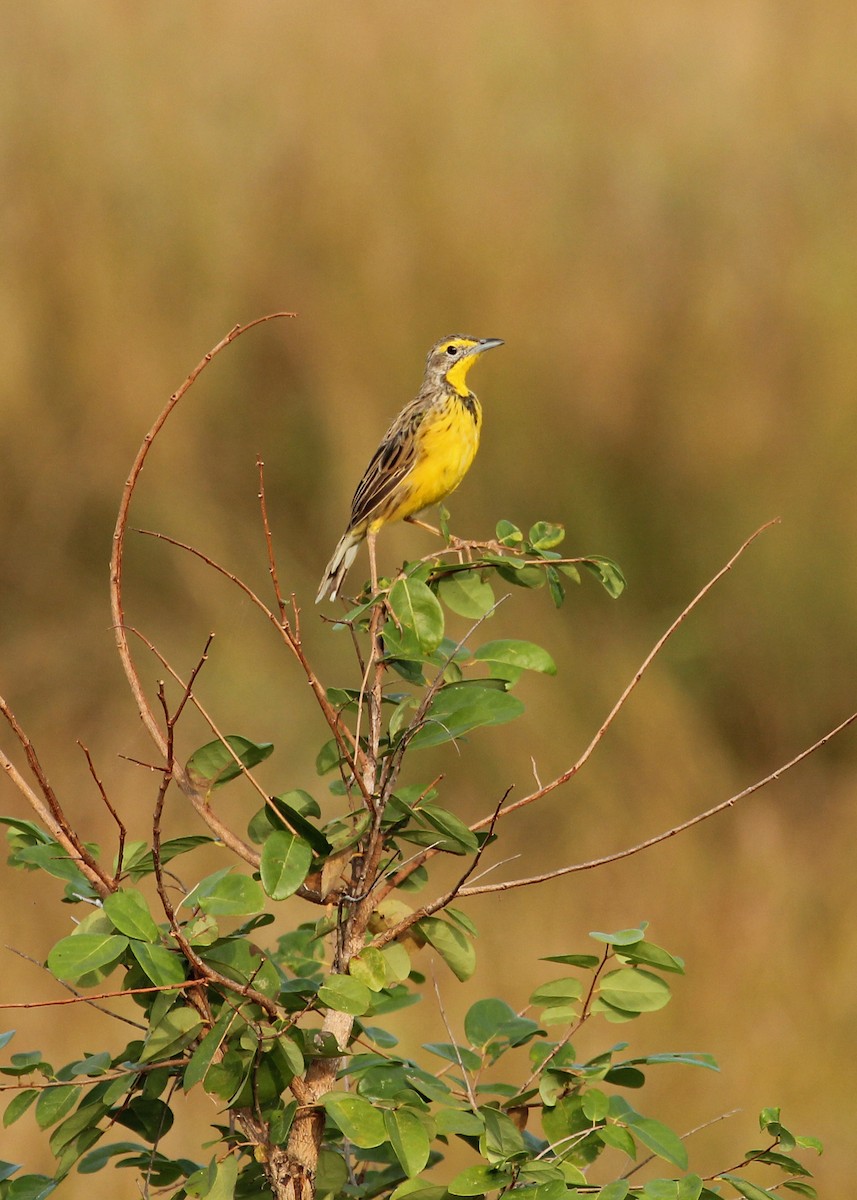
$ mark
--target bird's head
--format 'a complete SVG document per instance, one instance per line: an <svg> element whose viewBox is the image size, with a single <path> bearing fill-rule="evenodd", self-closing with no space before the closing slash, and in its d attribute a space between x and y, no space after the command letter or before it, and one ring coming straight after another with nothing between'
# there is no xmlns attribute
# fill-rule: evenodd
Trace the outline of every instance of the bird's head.
<svg viewBox="0 0 857 1200"><path fill-rule="evenodd" d="M503 341L499 339L481 339L463 335L452 335L438 341L428 353L426 368L426 382L436 384L446 381L461 397L470 393L466 383L466 376L471 366L484 351L503 345Z"/></svg>

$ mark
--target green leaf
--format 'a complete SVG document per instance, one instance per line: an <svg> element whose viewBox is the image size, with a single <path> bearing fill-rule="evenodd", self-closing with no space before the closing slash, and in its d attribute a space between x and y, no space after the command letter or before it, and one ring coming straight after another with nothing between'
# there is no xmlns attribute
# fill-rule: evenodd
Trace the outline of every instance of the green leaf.
<svg viewBox="0 0 857 1200"><path fill-rule="evenodd" d="M213 1179L204 1194L205 1200L233 1200L238 1174L238 1158L236 1154L230 1154L221 1160L214 1163Z"/></svg>
<svg viewBox="0 0 857 1200"><path fill-rule="evenodd" d="M416 927L426 939L438 952L459 980L463 982L470 978L475 970L476 962L475 950L471 941L460 929L437 917L426 917L416 923Z"/></svg>
<svg viewBox="0 0 857 1200"><path fill-rule="evenodd" d="M426 803L419 808L418 813L422 817L437 830L454 843L453 852L464 853L475 853L479 847L479 839L460 819L446 809ZM441 848L451 848L445 846Z"/></svg>
<svg viewBox="0 0 857 1200"><path fill-rule="evenodd" d="M436 1126L438 1134L449 1135L480 1136L484 1129L484 1122L481 1116L468 1109L441 1108L436 1114Z"/></svg>
<svg viewBox="0 0 857 1200"><path fill-rule="evenodd" d="M805 1149L814 1149L819 1156L823 1153L823 1144L818 1138L811 1136L798 1136L795 1140L796 1144Z"/></svg>
<svg viewBox="0 0 857 1200"><path fill-rule="evenodd" d="M58 1185L58 1180L39 1174L29 1174L16 1179L4 1194L5 1200L45 1200L55 1189ZM13 1170L18 1170L18 1164L0 1164L0 1178L4 1178L3 1171L5 1166L13 1166Z"/></svg>
<svg viewBox="0 0 857 1200"><path fill-rule="evenodd" d="M320 777L337 767L341 760L341 752L339 743L336 738L332 738L323 744L316 757L315 764L316 772Z"/></svg>
<svg viewBox="0 0 857 1200"><path fill-rule="evenodd" d="M775 1150L761 1149L753 1149L745 1152L744 1158L778 1167L787 1174L806 1177L811 1177L812 1173L803 1164L793 1157Z"/></svg>
<svg viewBox="0 0 857 1200"><path fill-rule="evenodd" d="M74 981L91 972L108 966L117 962L128 947L128 938L124 936L100 933L77 933L61 939L50 951L47 961L48 968L57 978Z"/></svg>
<svg viewBox="0 0 857 1200"><path fill-rule="evenodd" d="M36 1089L29 1088L16 1093L8 1105L4 1113L3 1120L4 1127L9 1127L23 1115L41 1093Z"/></svg>
<svg viewBox="0 0 857 1200"><path fill-rule="evenodd" d="M602 998L612 1005L626 1012L635 1013L656 1011L662 1008L669 1002L671 995L669 985L659 977L647 971L637 968L623 968L604 975L599 982L599 992Z"/></svg>
<svg viewBox="0 0 857 1200"><path fill-rule="evenodd" d="M676 1180L668 1179L654 1179L646 1182L643 1187L642 1192L642 1196L647 1200L677 1200L678 1190L678 1184Z"/></svg>
<svg viewBox="0 0 857 1200"><path fill-rule="evenodd" d="M668 1064L678 1064L699 1066L716 1071L720 1070L714 1057L709 1054L692 1052L665 1052L658 1054L646 1055L625 1060L617 1065L617 1069L626 1065L639 1064L649 1065Z"/></svg>
<svg viewBox="0 0 857 1200"><path fill-rule="evenodd" d="M621 959L634 963L654 967L660 970L684 975L684 961L672 955L662 948L650 942L643 940L616 952Z"/></svg>
<svg viewBox="0 0 857 1200"><path fill-rule="evenodd" d="M512 523L506 520L502 520L497 523L495 532L496 540L502 544L510 547L518 545L523 541L523 534L521 530Z"/></svg>
<svg viewBox="0 0 857 1200"><path fill-rule="evenodd" d="M132 940L130 946L132 954L148 978L155 985L161 987L183 983L186 978L186 969L183 957L165 947Z"/></svg>
<svg viewBox="0 0 857 1200"><path fill-rule="evenodd" d="M598 1128L595 1132L600 1140L606 1145L618 1150L632 1159L636 1159L636 1144L631 1134L625 1127L614 1124L609 1124Z"/></svg>
<svg viewBox="0 0 857 1200"><path fill-rule="evenodd" d="M399 943L390 943L381 950L391 982L400 982L406 980L410 974L411 966L409 955L404 946Z"/></svg>
<svg viewBox="0 0 857 1200"><path fill-rule="evenodd" d="M655 1119L644 1117L632 1112L625 1119L628 1127L636 1138L657 1155L682 1170L687 1170L687 1151L681 1139L669 1128Z"/></svg>
<svg viewBox="0 0 857 1200"><path fill-rule="evenodd" d="M386 985L388 978L386 961L382 951L372 946L368 946L350 960L348 969L349 974L366 986L371 992L378 992Z"/></svg>
<svg viewBox="0 0 857 1200"><path fill-rule="evenodd" d="M464 1025L465 1034L471 1046L483 1048L494 1039L500 1036L503 1025L516 1017L515 1011L504 1001L494 998L487 998L477 1001L472 1005L465 1016Z"/></svg>
<svg viewBox="0 0 857 1200"><path fill-rule="evenodd" d="M516 668L536 671L552 675L556 674L557 668L553 659L544 649L531 642L515 639L501 639L484 644L475 651L474 657L477 661L509 665Z"/></svg>
<svg viewBox="0 0 857 1200"><path fill-rule="evenodd" d="M45 1129L55 1124L64 1118L74 1107L82 1092L80 1085L65 1084L47 1089L41 1093L35 1109L35 1116L40 1129Z"/></svg>
<svg viewBox="0 0 857 1200"><path fill-rule="evenodd" d="M423 748L435 746L454 740L479 727L503 724L516 718L524 711L524 706L517 698L502 690L481 685L479 680L443 686L439 691L431 704L423 725L416 732L410 742L412 748Z"/></svg>
<svg viewBox="0 0 857 1200"><path fill-rule="evenodd" d="M176 857L191 851L199 846L213 843L216 839L203 835L190 835L183 837L169 840L161 844L159 857L162 867ZM125 865L130 879L135 882L154 871L153 854L149 851L135 856ZM141 844L141 850L145 850L145 844Z"/></svg>
<svg viewBox="0 0 857 1200"><path fill-rule="evenodd" d="M332 1091L320 1098L320 1103L332 1117L346 1138L362 1149L370 1149L380 1145L388 1139L383 1114L369 1101L356 1094Z"/></svg>
<svg viewBox="0 0 857 1200"><path fill-rule="evenodd" d="M242 769L251 769L270 756L274 748L273 743L256 743L240 735L227 735L223 741L217 740L206 744L195 751L188 761L185 769L192 782L201 789L210 791L230 781L242 773Z"/></svg>
<svg viewBox="0 0 857 1200"><path fill-rule="evenodd" d="M731 1172L725 1172L718 1178L728 1180L737 1193L747 1200L771 1200L775 1193L759 1187L750 1181Z"/></svg>
<svg viewBox="0 0 857 1200"><path fill-rule="evenodd" d="M582 1109L584 1113L592 1122L596 1123L606 1119L609 1107L607 1095L597 1089L591 1088L582 1094Z"/></svg>
<svg viewBox="0 0 857 1200"><path fill-rule="evenodd" d="M702 1178L695 1174L691 1174L678 1181L676 1200L699 1200L703 1190L703 1183Z"/></svg>
<svg viewBox="0 0 857 1200"><path fill-rule="evenodd" d="M295 893L303 883L309 873L312 861L312 850L308 844L288 830L278 830L266 839L261 853L260 872L262 885L266 893L274 900L282 900Z"/></svg>
<svg viewBox="0 0 857 1200"><path fill-rule="evenodd" d="M817 1190L811 1185L802 1180L787 1180L782 1182L779 1186L783 1188L805 1197L809 1200L817 1200Z"/></svg>
<svg viewBox="0 0 857 1200"><path fill-rule="evenodd" d="M139 892L131 891L118 891L104 898L103 909L118 932L141 941L152 943L158 941L159 929L150 914L145 900Z"/></svg>
<svg viewBox="0 0 857 1200"><path fill-rule="evenodd" d="M172 1057L197 1037L202 1024L200 1017L189 1007L172 1008L166 1015L149 1033L139 1060L145 1062L162 1057Z"/></svg>
<svg viewBox="0 0 857 1200"><path fill-rule="evenodd" d="M334 974L328 976L318 990L319 1001L328 1008L355 1016L359 1016L367 1012L372 1007L372 994L367 986L355 978L339 974Z"/></svg>
<svg viewBox="0 0 857 1200"><path fill-rule="evenodd" d="M423 1045L423 1049L459 1066L466 1070L475 1072L479 1070L482 1064L482 1058L468 1047L460 1046L450 1043L427 1043Z"/></svg>
<svg viewBox="0 0 857 1200"><path fill-rule="evenodd" d="M453 1178L446 1188L452 1196L480 1196L499 1189L508 1187L512 1181L512 1176L506 1171L485 1165L479 1165L466 1168Z"/></svg>
<svg viewBox="0 0 857 1200"><path fill-rule="evenodd" d="M568 965L586 969L593 969L598 966L601 961L600 957L594 955L580 954L570 954L568 955L545 956L541 961L552 962L563 965Z"/></svg>
<svg viewBox="0 0 857 1200"><path fill-rule="evenodd" d="M607 1184L602 1188L598 1194L598 1200L625 1200L630 1190L630 1186L627 1181L619 1179Z"/></svg>
<svg viewBox="0 0 857 1200"><path fill-rule="evenodd" d="M583 992L583 985L581 981L573 977L569 977L549 982L540 986L530 997L529 1003L543 1007L554 1006L559 1002L566 1002L571 1005L581 997Z"/></svg>
<svg viewBox="0 0 857 1200"><path fill-rule="evenodd" d="M485 1132L480 1144L480 1148L485 1158L492 1164L506 1162L509 1158L518 1154L524 1149L524 1142L521 1133L508 1115L490 1106L479 1109L485 1123Z"/></svg>
<svg viewBox="0 0 857 1200"><path fill-rule="evenodd" d="M388 603L398 622L405 630L412 631L423 654L430 655L437 649L443 637L444 627L443 611L437 598L425 582L410 576L397 581L390 590Z"/></svg>
<svg viewBox="0 0 857 1200"><path fill-rule="evenodd" d="M581 560L581 564L595 576L612 598L618 598L626 587L626 581L619 565L609 559L598 556L589 556Z"/></svg>
<svg viewBox="0 0 857 1200"><path fill-rule="evenodd" d="M223 1011L215 1023L202 1039L194 1051L184 1072L183 1081L183 1090L187 1092L203 1079L223 1041L230 1025L237 1017L237 1012L226 1005Z"/></svg>
<svg viewBox="0 0 857 1200"><path fill-rule="evenodd" d="M594 939L611 945L624 946L632 945L642 940L648 923L644 921L639 927L626 929L611 933L607 933L596 931L590 931L589 936Z"/></svg>
<svg viewBox="0 0 857 1200"><path fill-rule="evenodd" d="M384 1121L387 1135L397 1158L407 1176L412 1177L419 1174L427 1164L430 1151L430 1141L427 1130L417 1113L406 1107L401 1107L384 1111Z"/></svg>
<svg viewBox="0 0 857 1200"><path fill-rule="evenodd" d="M459 615L472 620L481 619L492 609L496 602L494 592L490 584L482 580L478 570L458 572L442 576L437 583L437 589L440 600L452 611Z"/></svg>
<svg viewBox="0 0 857 1200"><path fill-rule="evenodd" d="M265 901L264 894L259 884L248 876L232 873L232 867L227 867L201 880L181 902L183 907L193 908L197 906L211 916L256 914L263 909Z"/></svg>
<svg viewBox="0 0 857 1200"><path fill-rule="evenodd" d="M553 549L565 539L565 528L560 524L541 521L533 525L529 531L528 540L534 549L543 550Z"/></svg>

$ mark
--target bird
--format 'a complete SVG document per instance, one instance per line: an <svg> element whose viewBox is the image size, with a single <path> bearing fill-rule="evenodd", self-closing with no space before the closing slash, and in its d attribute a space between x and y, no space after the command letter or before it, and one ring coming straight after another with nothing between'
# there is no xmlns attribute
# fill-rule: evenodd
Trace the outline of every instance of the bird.
<svg viewBox="0 0 857 1200"><path fill-rule="evenodd" d="M475 362L485 351L504 345L500 338L477 338L456 333L435 342L427 356L424 379L416 397L402 409L388 429L368 465L353 495L349 522L325 570L315 603L319 603L328 595L334 600L363 540L368 542L372 591L378 591L374 549L377 532L385 525L398 520L414 521L418 513L444 499L458 487L470 467L478 449L482 423L482 406L467 384L467 374Z"/></svg>

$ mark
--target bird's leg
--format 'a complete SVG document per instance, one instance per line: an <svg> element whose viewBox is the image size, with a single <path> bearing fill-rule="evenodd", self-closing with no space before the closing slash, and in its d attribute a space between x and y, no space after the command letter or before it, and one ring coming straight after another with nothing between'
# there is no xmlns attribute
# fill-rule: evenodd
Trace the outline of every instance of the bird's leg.
<svg viewBox="0 0 857 1200"><path fill-rule="evenodd" d="M371 590L374 597L378 590L378 581L375 550L376 533L372 532L367 532L366 539L370 565L370 576Z"/></svg>
<svg viewBox="0 0 857 1200"><path fill-rule="evenodd" d="M444 537L442 531L415 516L404 517L404 521L421 528L429 532L438 537Z"/></svg>

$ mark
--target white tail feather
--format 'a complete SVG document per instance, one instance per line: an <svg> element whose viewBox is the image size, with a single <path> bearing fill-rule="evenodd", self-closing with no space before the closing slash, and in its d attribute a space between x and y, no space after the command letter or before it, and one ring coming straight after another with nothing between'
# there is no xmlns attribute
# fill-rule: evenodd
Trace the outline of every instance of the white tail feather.
<svg viewBox="0 0 857 1200"><path fill-rule="evenodd" d="M316 603L321 602L329 592L330 600L335 599L346 575L356 556L358 547L364 537L348 530L340 540L324 573L319 591L316 598Z"/></svg>

